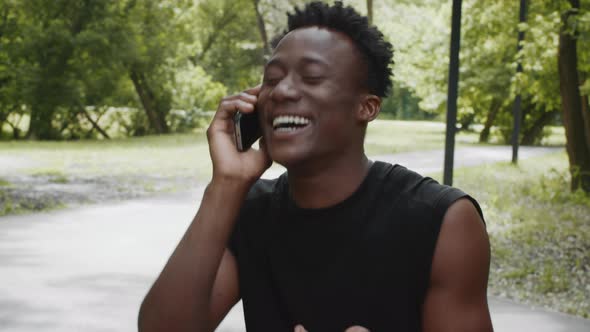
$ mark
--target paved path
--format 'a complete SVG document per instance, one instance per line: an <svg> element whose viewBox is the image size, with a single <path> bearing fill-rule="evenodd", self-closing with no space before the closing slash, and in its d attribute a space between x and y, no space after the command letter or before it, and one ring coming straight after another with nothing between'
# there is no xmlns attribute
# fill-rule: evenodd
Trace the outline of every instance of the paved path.
<svg viewBox="0 0 590 332"><path fill-rule="evenodd" d="M142 298L177 243L196 211L200 200L202 188L190 193L182 193L104 206L92 206L46 213L0 218L0 332L54 331L66 332L135 331L138 306ZM536 309L493 298L491 302L492 315L497 331L522 331L527 328L537 332L554 331L590 332L590 321ZM244 330L240 305L236 306L217 331L236 332ZM410 167L411 163L402 163Z"/></svg>

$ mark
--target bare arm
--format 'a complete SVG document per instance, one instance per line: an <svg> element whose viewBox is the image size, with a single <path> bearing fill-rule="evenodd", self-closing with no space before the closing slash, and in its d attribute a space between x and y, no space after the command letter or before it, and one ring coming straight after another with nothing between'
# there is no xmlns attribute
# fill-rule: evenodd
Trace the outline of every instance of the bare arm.
<svg viewBox="0 0 590 332"><path fill-rule="evenodd" d="M213 177L206 189L198 212L159 276L145 298L141 306L139 316L139 330L143 332L158 331L212 331L239 299L237 268L234 256L225 248L250 185L271 165L265 150L252 150L242 153L238 153L234 143L232 118L237 109L246 112L253 111L258 87L241 94L226 98L222 102L207 132L213 168Z"/></svg>
<svg viewBox="0 0 590 332"><path fill-rule="evenodd" d="M460 199L449 208L444 218L433 258L430 285L423 308L423 332L489 332L493 330L487 302L487 287L490 259L490 251L489 242L484 224L472 203L466 199Z"/></svg>

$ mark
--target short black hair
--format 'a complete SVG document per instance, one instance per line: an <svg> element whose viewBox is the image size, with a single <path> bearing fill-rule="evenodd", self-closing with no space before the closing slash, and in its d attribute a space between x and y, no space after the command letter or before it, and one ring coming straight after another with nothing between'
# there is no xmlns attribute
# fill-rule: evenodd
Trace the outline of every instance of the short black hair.
<svg viewBox="0 0 590 332"><path fill-rule="evenodd" d="M288 33L299 28L314 26L325 27L345 34L351 39L360 51L367 65L367 79L366 84L370 93L383 97L388 95L392 87L392 71L390 66L393 62L393 45L385 40L383 34L374 26L369 25L367 17L363 16L350 6L345 7L341 1L336 1L333 6L316 0L306 4L303 9L296 7L293 13L288 13L288 28L281 34L273 39L273 48Z"/></svg>

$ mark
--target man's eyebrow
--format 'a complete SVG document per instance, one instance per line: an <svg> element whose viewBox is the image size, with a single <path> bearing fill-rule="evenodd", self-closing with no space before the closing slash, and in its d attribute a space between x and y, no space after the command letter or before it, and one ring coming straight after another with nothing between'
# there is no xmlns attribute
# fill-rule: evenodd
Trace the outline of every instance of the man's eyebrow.
<svg viewBox="0 0 590 332"><path fill-rule="evenodd" d="M266 68L270 66L277 65L279 65L279 67L282 63L281 59L276 57L275 58L271 58L265 65L264 67Z"/></svg>
<svg viewBox="0 0 590 332"><path fill-rule="evenodd" d="M320 57L314 56L305 56L300 60L305 64L319 64L324 66L328 66L329 65L327 61Z"/></svg>
<svg viewBox="0 0 590 332"><path fill-rule="evenodd" d="M320 57L308 55L304 55L300 60L301 63L306 64L318 64L324 66L329 66L328 62ZM281 66L283 65L283 62L280 57L274 57L276 58L272 58L265 64L265 68L267 67L276 65Z"/></svg>

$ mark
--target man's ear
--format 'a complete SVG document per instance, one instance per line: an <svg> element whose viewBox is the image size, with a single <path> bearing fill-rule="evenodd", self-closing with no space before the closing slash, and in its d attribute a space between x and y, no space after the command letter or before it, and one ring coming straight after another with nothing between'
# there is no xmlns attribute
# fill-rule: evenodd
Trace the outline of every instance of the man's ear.
<svg viewBox="0 0 590 332"><path fill-rule="evenodd" d="M357 114L357 120L361 122L367 123L373 121L378 115L380 111L381 105L381 98L375 95L369 94L363 96L358 109Z"/></svg>

